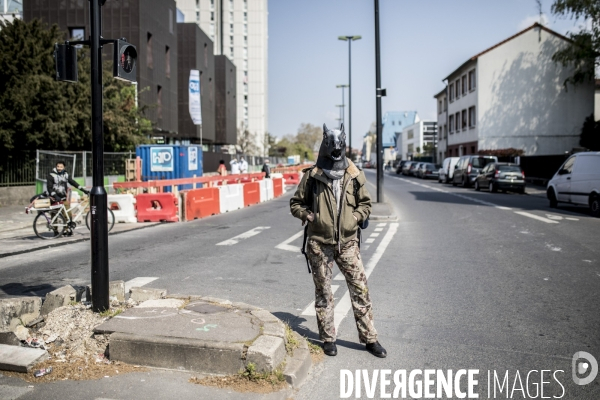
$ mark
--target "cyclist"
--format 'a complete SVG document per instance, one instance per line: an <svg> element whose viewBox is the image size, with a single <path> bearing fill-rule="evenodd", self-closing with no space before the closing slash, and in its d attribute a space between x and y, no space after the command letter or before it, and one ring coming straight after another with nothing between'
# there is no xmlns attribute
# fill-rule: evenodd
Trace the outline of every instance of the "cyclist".
<svg viewBox="0 0 600 400"><path fill-rule="evenodd" d="M67 195L68 184L75 187L84 193L89 195L89 191L72 179L69 176L65 169L65 161L58 161L54 169L47 175L47 190L50 196L56 201L63 201L68 210L70 201L70 199L66 199ZM72 229L70 229L64 234L67 236L72 236Z"/></svg>

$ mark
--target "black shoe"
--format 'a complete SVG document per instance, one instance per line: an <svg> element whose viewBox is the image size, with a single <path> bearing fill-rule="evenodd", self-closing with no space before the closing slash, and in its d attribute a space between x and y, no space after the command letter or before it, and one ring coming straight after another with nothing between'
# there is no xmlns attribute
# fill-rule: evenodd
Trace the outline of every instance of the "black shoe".
<svg viewBox="0 0 600 400"><path fill-rule="evenodd" d="M335 342L324 342L323 346L323 350L326 355L331 356L336 356L337 354L337 348Z"/></svg>
<svg viewBox="0 0 600 400"><path fill-rule="evenodd" d="M62 235L65 236L71 236L73 235L73 231L72 230L68 230Z"/></svg>
<svg viewBox="0 0 600 400"><path fill-rule="evenodd" d="M366 344L366 350L377 357L382 358L386 358L387 354L386 350L382 347L378 341L375 342Z"/></svg>

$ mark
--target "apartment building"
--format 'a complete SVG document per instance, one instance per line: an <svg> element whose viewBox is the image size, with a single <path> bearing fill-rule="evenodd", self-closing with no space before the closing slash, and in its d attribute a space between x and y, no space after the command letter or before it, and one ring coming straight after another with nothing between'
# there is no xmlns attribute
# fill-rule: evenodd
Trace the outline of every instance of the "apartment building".
<svg viewBox="0 0 600 400"><path fill-rule="evenodd" d="M22 19L23 9L22 1L16 0L0 0L0 21L10 22L14 19Z"/></svg>
<svg viewBox="0 0 600 400"><path fill-rule="evenodd" d="M436 99L437 107L437 128L438 132L437 141L437 158L438 162L442 161L447 153L447 149L448 143L447 139L448 137L448 114L447 112L448 106L447 89L445 88L433 97Z"/></svg>
<svg viewBox="0 0 600 400"><path fill-rule="evenodd" d="M441 128L440 156L456 156L474 154L481 150L512 148L524 150L526 155L538 155L561 154L578 146L580 130L585 118L594 112L594 82L575 87L562 85L573 69L560 66L552 61L553 54L568 44L569 39L537 23L470 58L443 79L447 86L435 96L438 110L438 124Z"/></svg>
<svg viewBox="0 0 600 400"><path fill-rule="evenodd" d="M400 144L398 154L402 160L408 160L413 159L417 154L424 155L426 147L431 145L435 146L437 130L437 121L428 121L418 120L418 121L410 125L403 127L399 142Z"/></svg>
<svg viewBox="0 0 600 400"><path fill-rule="evenodd" d="M268 129L267 69L268 59L268 0L177 0L177 6L184 14L185 22L195 22L204 30L215 43L214 49L215 55L226 55L236 66L236 82L237 126L239 130L246 129L255 136L260 155L264 155L264 137Z"/></svg>

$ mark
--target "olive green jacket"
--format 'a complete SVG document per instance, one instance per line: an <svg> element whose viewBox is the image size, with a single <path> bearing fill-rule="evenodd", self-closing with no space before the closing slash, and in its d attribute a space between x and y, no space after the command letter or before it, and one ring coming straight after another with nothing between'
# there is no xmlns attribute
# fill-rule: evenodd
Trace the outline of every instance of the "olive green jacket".
<svg viewBox="0 0 600 400"><path fill-rule="evenodd" d="M291 214L295 217L308 222L308 237L324 244L344 244L356 237L359 224L368 218L371 212L371 199L365 185L366 179L363 171L359 170L349 159L349 165L342 179L342 184L340 217L338 219L336 201L331 182L320 168L315 166L304 170L304 174L295 194L290 201ZM306 193L308 176L313 176L316 189L312 205L307 205L305 199L309 199L311 195ZM358 181L359 189L355 197L353 178ZM311 209L314 214L314 221L306 221Z"/></svg>

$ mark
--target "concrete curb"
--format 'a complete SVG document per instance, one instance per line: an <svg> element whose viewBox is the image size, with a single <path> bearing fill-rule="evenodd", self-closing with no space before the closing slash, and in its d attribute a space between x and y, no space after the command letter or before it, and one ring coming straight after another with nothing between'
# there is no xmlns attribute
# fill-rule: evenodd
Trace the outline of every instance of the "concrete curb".
<svg viewBox="0 0 600 400"><path fill-rule="evenodd" d="M301 336L297 332L293 332L294 337L300 342L300 346L294 350L293 355L286 358L286 365L283 373L287 382L295 389L299 388L307 379L312 365L312 360L310 352L308 348L307 341Z"/></svg>

